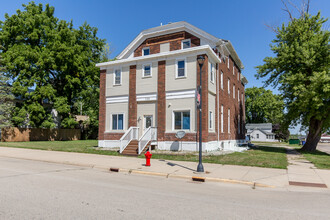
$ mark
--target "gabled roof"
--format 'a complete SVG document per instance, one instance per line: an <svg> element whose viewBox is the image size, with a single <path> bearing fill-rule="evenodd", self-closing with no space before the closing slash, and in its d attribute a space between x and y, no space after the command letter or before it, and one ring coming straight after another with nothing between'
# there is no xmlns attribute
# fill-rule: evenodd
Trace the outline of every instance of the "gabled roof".
<svg viewBox="0 0 330 220"><path fill-rule="evenodd" d="M272 130L272 123L256 123L252 124L252 123L250 124L246 124L246 129L250 129L251 130L255 129L264 130Z"/></svg>
<svg viewBox="0 0 330 220"><path fill-rule="evenodd" d="M144 30L115 58L120 59L124 59L128 58L130 54L132 54L137 47L147 39L153 37L173 33L180 31L186 31L200 38L205 42L211 46L212 48L216 46L220 48L221 46L221 50L225 51L223 55L230 55L240 69L244 68L237 54L230 41L221 39L214 36L188 23L183 21L172 23Z"/></svg>

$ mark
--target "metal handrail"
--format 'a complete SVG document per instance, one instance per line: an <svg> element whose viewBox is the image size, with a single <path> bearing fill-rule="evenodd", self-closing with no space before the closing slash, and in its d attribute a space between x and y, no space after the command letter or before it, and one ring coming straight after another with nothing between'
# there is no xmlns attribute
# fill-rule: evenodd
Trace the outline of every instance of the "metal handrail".
<svg viewBox="0 0 330 220"><path fill-rule="evenodd" d="M142 150L146 147L149 142L152 141L157 140L157 127L149 127L144 133L139 140L139 143L138 154L141 154Z"/></svg>
<svg viewBox="0 0 330 220"><path fill-rule="evenodd" d="M130 127L120 139L120 152L121 154L124 150L132 140L138 140L139 132L139 127Z"/></svg>

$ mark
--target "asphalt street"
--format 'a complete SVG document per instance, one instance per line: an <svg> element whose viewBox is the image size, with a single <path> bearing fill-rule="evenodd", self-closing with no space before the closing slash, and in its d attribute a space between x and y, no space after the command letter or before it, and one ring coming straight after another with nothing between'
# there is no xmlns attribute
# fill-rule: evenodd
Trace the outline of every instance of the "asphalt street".
<svg viewBox="0 0 330 220"><path fill-rule="evenodd" d="M327 153L330 154L330 143L318 143L317 149L319 150Z"/></svg>
<svg viewBox="0 0 330 220"><path fill-rule="evenodd" d="M249 186L233 184L209 182L199 183L188 181L184 179L169 179L157 177L118 173L112 173L95 169L27 160L0 157L0 219L329 219L330 213L330 192L291 192L265 188L253 189Z"/></svg>

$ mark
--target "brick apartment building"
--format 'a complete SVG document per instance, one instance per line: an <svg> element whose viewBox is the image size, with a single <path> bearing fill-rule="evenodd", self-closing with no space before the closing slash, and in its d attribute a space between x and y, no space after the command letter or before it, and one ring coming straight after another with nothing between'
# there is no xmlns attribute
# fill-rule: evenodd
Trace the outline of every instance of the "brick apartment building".
<svg viewBox="0 0 330 220"><path fill-rule="evenodd" d="M99 124L99 147L120 147L120 152L125 152L128 145L132 147L139 153L147 146L151 144L162 150L178 150L197 151L199 136L199 112L196 101L200 70L197 57L202 55L205 59L202 69L202 139L204 151L221 150L239 150L238 145L245 140L244 87L247 82L246 78L241 74L242 64L230 41L217 38L186 22L177 22L142 31L118 56L116 60L97 64L100 69L100 101ZM178 131L185 131L185 136L180 139L176 136Z"/></svg>

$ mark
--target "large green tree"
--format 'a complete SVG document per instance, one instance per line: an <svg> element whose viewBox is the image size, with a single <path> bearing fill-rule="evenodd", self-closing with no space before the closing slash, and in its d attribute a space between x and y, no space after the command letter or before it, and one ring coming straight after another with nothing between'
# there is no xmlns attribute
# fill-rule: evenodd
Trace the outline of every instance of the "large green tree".
<svg viewBox="0 0 330 220"><path fill-rule="evenodd" d="M0 53L0 130L2 127L6 127L11 125L10 121L11 115L13 108L13 103L14 97L11 92L11 87L9 83L9 78L4 75L5 71L5 69L3 65L2 66L3 60ZM1 50L1 45L0 48Z"/></svg>
<svg viewBox="0 0 330 220"><path fill-rule="evenodd" d="M264 64L257 67L258 73L256 78L262 78L266 77L265 84L269 85L271 84L275 86L279 85L279 89L285 100L285 104L287 111L285 118L287 122L295 124L299 122L308 129L308 134L306 142L302 149L308 151L315 151L322 133L328 129L330 124L329 114L330 110L330 77L329 68L330 62L329 39L329 31L322 29L323 24L328 20L321 17L320 12L316 15L310 15L306 9L301 11L300 17L294 18L288 9L291 20L287 23L276 29L277 36L272 42L271 49L275 55L274 57L265 57Z"/></svg>
<svg viewBox="0 0 330 220"><path fill-rule="evenodd" d="M3 46L2 53L6 67L6 73L13 81L13 93L23 99L23 103L16 107L13 118L13 122L17 125L21 125L26 118L29 117L29 125L33 127L54 127L55 125L51 115L51 109L55 107L61 118L61 127L67 128L71 128L77 125L72 115L79 114L79 109L74 104L82 99L87 99L86 103L84 107L91 118L97 119L98 105L96 102L90 100L90 96L98 101L99 71L94 65L101 61L102 51L106 41L97 37L97 28L92 27L86 23L76 29L73 27L73 23L58 19L54 15L54 8L48 5L36 4L32 1L28 5L23 4L24 11L18 10L11 16L5 14L5 20L0 23L0 42Z"/></svg>
<svg viewBox="0 0 330 220"><path fill-rule="evenodd" d="M280 95L273 94L271 90L267 90L264 88L253 87L245 89L245 99L246 121L248 123L272 123L274 124L279 123L283 120L284 110L284 102L282 96Z"/></svg>

